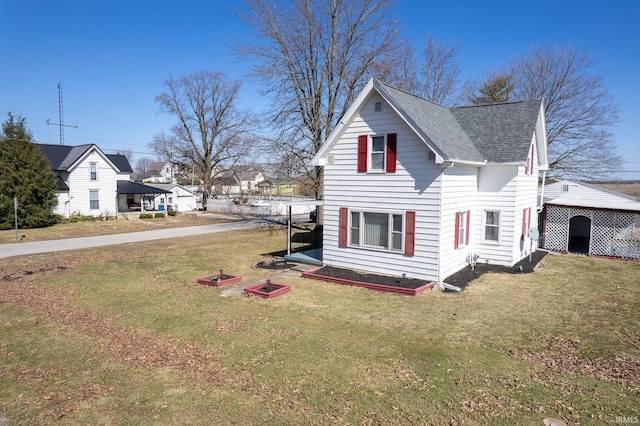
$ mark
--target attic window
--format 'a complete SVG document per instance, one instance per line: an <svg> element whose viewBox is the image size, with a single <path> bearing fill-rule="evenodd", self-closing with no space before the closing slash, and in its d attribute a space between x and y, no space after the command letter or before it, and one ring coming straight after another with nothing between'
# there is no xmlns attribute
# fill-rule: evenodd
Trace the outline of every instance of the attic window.
<svg viewBox="0 0 640 426"><path fill-rule="evenodd" d="M562 187L562 192L569 192L569 185L567 184L563 184Z"/></svg>
<svg viewBox="0 0 640 426"><path fill-rule="evenodd" d="M374 105L374 112L381 112L383 108L382 103L383 102L375 102Z"/></svg>

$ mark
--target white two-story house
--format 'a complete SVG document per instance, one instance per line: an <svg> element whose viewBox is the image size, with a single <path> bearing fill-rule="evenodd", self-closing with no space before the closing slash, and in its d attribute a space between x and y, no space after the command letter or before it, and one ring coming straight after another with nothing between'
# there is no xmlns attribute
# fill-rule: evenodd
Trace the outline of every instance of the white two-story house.
<svg viewBox="0 0 640 426"><path fill-rule="evenodd" d="M104 153L94 144L76 146L40 144L39 147L50 164L57 179L57 203L53 213L68 217L75 212L85 215L97 216L104 215L116 216L118 211L118 181L129 181L132 170L127 158L123 155L117 154L108 155Z"/></svg>
<svg viewBox="0 0 640 426"><path fill-rule="evenodd" d="M529 231L536 223L538 172L547 168L547 145L543 104L540 100L454 108L446 108L371 79L313 159L312 164L324 167L324 223L323 264L385 274L440 281L474 261L511 266L528 255L532 246Z"/></svg>

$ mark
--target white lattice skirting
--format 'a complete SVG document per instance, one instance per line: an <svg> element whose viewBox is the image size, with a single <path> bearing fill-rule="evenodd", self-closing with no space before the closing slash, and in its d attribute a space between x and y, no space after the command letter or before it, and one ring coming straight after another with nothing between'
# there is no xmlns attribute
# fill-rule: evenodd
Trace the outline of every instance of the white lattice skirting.
<svg viewBox="0 0 640 426"><path fill-rule="evenodd" d="M619 212L552 206L547 206L545 248L554 251L568 250L570 226L570 219L576 216L584 216L590 220L589 254L607 256L636 259L640 259L640 213Z"/></svg>

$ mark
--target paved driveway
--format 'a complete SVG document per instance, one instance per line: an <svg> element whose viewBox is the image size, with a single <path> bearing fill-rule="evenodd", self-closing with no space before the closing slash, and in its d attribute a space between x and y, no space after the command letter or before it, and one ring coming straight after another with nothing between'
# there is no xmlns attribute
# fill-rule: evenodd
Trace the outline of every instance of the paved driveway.
<svg viewBox="0 0 640 426"><path fill-rule="evenodd" d="M285 220L283 217L266 219L262 218L215 224L135 232L127 233L53 240L4 244L0 244L0 258L6 258L16 256L81 249L95 247L174 238L213 233L250 229ZM302 217L295 217L294 221Z"/></svg>

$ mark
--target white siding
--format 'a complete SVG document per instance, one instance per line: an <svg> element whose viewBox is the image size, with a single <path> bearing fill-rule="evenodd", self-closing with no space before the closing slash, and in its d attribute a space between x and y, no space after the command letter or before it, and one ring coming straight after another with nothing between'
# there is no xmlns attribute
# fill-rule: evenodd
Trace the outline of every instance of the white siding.
<svg viewBox="0 0 640 426"><path fill-rule="evenodd" d="M373 96L366 102L345 133L331 151L333 162L324 166L324 237L323 262L328 265L360 269L383 274L400 275L404 273L409 277L434 280L438 279L437 262L439 241L440 168L428 159L428 150L415 134L395 113L388 104L383 104L383 112L373 112L373 104L383 100ZM407 256L402 253L352 247L340 248L338 242L339 210L342 207L364 211L398 212L416 211L415 246L415 256ZM362 134L384 134L397 133L397 168L395 173L357 173L357 137Z"/></svg>
<svg viewBox="0 0 640 426"><path fill-rule="evenodd" d="M479 179L478 208L480 213L477 218L477 237L476 253L478 262L512 266L512 249L514 242L514 232L517 226L521 225L521 216L516 217L515 211L516 185L516 176L519 168L515 166L485 166L480 170ZM500 211L499 242L491 241L485 239L485 211ZM518 228L518 239L520 230Z"/></svg>
<svg viewBox="0 0 640 426"><path fill-rule="evenodd" d="M539 171L537 149L535 149L536 141L535 135L532 139L534 159L533 164L533 169L530 175L525 174L524 166L519 168L516 180L515 219L514 238L513 243L511 264L514 264L530 254L531 251L535 251L537 245L536 242L532 242L527 231L525 234L525 239L521 240L522 234L522 211L527 208L531 208L531 221L529 228L533 226L537 228L538 222L537 203L538 171Z"/></svg>
<svg viewBox="0 0 640 426"><path fill-rule="evenodd" d="M474 253L475 241L474 236L477 226L477 218L479 214L477 207L478 185L478 167L455 166L443 170L442 184L441 225L440 258L441 271L439 281L458 271L467 265L469 255ZM456 212L469 211L470 217L469 244L455 248L455 238Z"/></svg>
<svg viewBox="0 0 640 426"><path fill-rule="evenodd" d="M84 215L99 216L105 213L113 215L117 215L117 202L116 198L117 190L117 176L116 172L106 160L95 150L93 150L77 164L69 174L68 182L70 199L68 211L72 213L78 212ZM90 209L90 199L89 190L98 190L99 194L99 209L95 210ZM97 181L90 181L90 165L93 161L97 164Z"/></svg>

